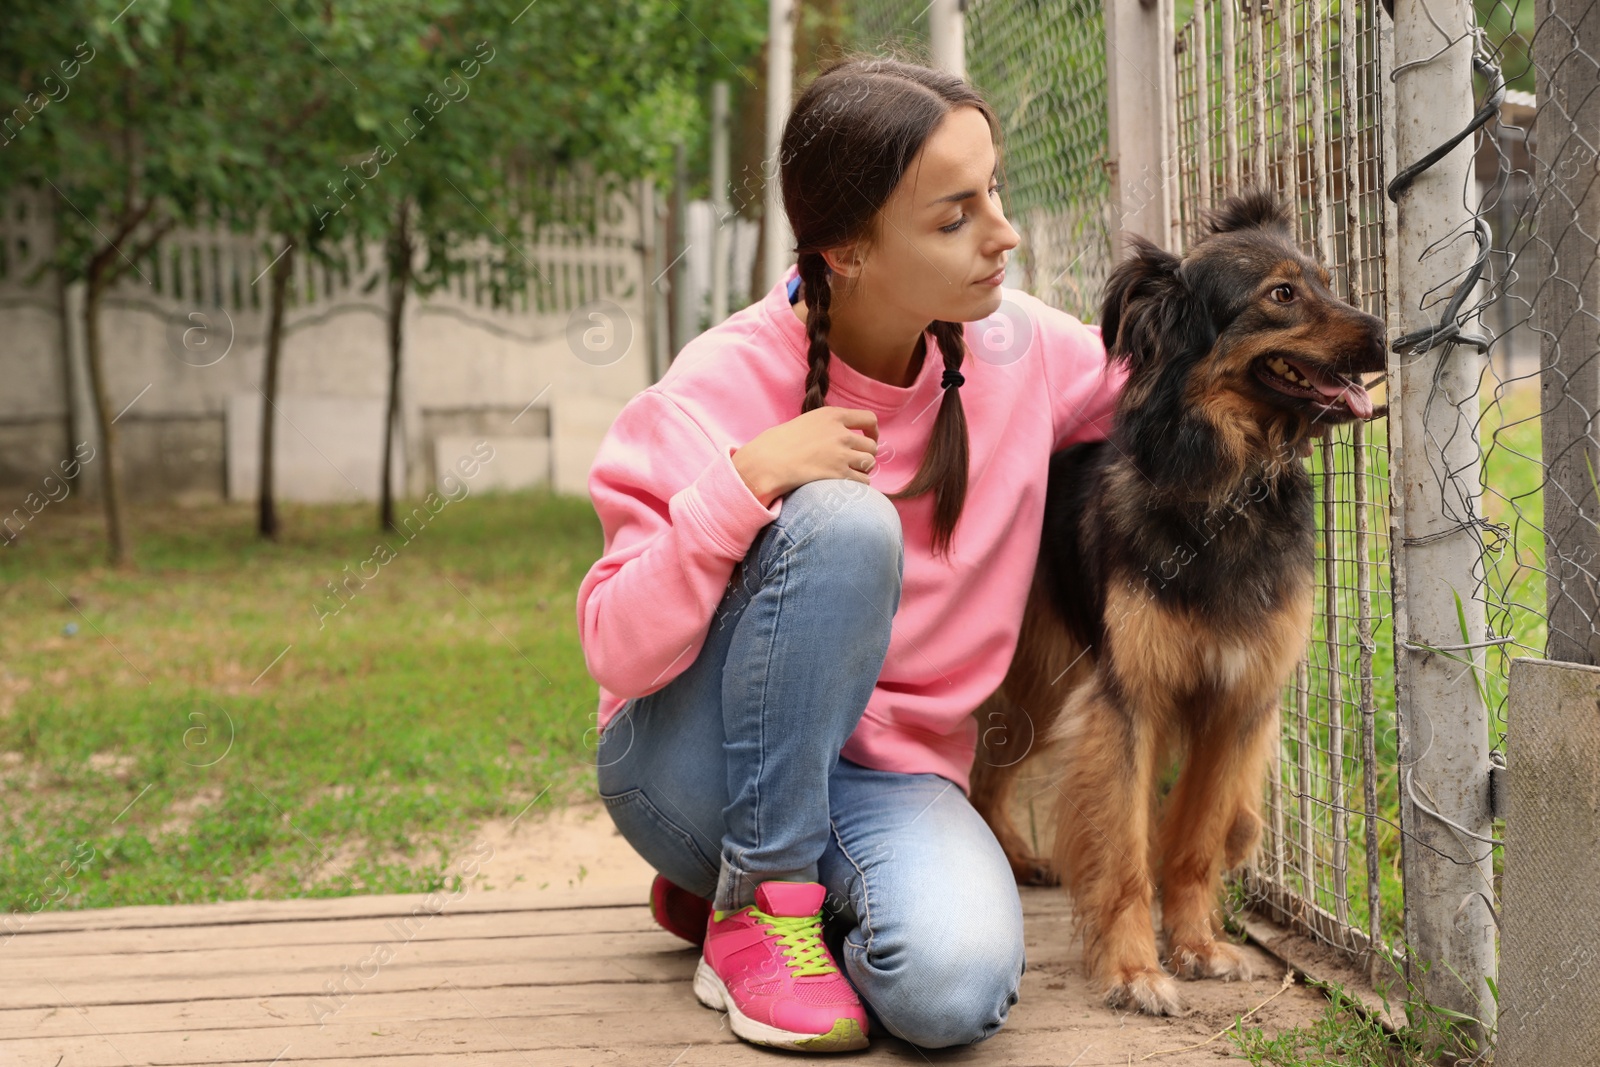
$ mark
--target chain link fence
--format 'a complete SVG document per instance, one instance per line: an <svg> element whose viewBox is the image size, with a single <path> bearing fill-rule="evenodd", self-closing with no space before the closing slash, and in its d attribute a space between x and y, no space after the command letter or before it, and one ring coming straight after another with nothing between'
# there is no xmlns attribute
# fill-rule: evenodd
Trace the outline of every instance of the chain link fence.
<svg viewBox="0 0 1600 1067"><path fill-rule="evenodd" d="M1482 334L1488 356L1473 409L1463 410L1463 431L1475 434L1481 445L1481 515L1461 517L1481 532L1483 583L1478 595L1486 609L1491 648L1481 669L1493 717L1496 748L1503 748L1508 724L1505 683L1511 658L1521 653L1594 664L1600 657L1597 475L1596 409L1600 401L1600 172L1600 6L1590 1L1496 0L1478 5L1483 32L1461 47L1475 47L1495 74L1479 78L1481 96L1493 89L1492 77L1540 92L1513 88L1474 135L1476 167L1463 193L1463 207L1490 234L1482 284L1475 287L1458 316Z"/></svg>
<svg viewBox="0 0 1600 1067"><path fill-rule="evenodd" d="M1483 622L1457 653L1486 704L1495 768L1507 766L1508 735L1520 798L1593 794L1576 738L1515 737L1511 663L1523 656L1600 665L1600 463L1600 185L1600 5L1591 0L1476 0L1474 27L1449 44L1474 56L1473 165L1461 187L1461 241L1478 238L1473 267L1456 285L1461 353L1476 360L1476 387L1443 424L1477 445L1477 468L1437 462L1430 472L1439 507L1457 529L1478 581L1470 614ZM1506 995L1497 994L1502 1044L1518 1063L1557 1062L1592 1054L1594 997L1567 970L1569 944L1588 923L1594 885L1573 881L1572 853L1588 849L1593 825L1564 818L1546 819L1540 809L1555 803L1520 808L1511 846L1518 892L1502 904L1507 833L1499 817L1486 834L1449 826L1453 856L1488 868L1490 884L1480 886L1498 932L1504 916L1517 935L1499 943ZM1577 766L1553 774L1534 754L1549 744L1568 749Z"/></svg>
<svg viewBox="0 0 1600 1067"><path fill-rule="evenodd" d="M1111 267L1115 215L1107 169L1105 34L1100 0L1064 0L1045 4L1004 0L981 0L966 5L965 42L968 80L982 90L1001 122L1005 209L1021 240L1008 265L1007 284L1023 289L1089 322L1095 319L1103 283ZM848 5L850 46L873 52L890 45L925 58L929 34L927 0L864 0Z"/></svg>

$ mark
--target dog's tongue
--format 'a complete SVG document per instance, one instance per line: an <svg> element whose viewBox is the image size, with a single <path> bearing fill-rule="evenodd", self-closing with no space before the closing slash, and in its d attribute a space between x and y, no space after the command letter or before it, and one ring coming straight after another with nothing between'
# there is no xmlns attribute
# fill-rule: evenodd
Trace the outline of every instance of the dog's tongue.
<svg viewBox="0 0 1600 1067"><path fill-rule="evenodd" d="M1307 378L1322 395L1331 399L1342 398L1353 414L1362 419L1370 418L1374 409L1371 398L1359 380L1326 372L1318 368L1296 362L1294 366Z"/></svg>

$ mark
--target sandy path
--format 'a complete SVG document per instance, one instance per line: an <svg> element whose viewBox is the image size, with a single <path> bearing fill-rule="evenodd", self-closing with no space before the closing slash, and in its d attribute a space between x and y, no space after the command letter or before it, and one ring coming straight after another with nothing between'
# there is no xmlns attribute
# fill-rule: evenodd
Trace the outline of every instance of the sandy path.
<svg viewBox="0 0 1600 1067"><path fill-rule="evenodd" d="M646 903L654 871L620 835L601 802L593 800L573 804L551 813L525 816L515 827L510 819L493 820L480 826L472 840L474 849L484 842L494 847L493 857L481 866L489 889L507 889L565 895L578 888L611 895L615 891L636 890L640 903Z"/></svg>

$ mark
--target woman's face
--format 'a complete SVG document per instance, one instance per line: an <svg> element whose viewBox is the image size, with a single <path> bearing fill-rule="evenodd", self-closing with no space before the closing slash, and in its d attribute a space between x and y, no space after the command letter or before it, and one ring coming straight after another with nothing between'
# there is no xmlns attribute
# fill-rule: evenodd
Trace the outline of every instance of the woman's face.
<svg viewBox="0 0 1600 1067"><path fill-rule="evenodd" d="M874 240L863 250L857 286L882 313L901 315L921 327L934 320L965 322L984 319L998 310L1002 297L1000 285L983 283L1004 268L1009 251L1019 243L1018 235L1005 218L996 184L996 155L988 123L977 109L964 105L949 112L922 146L881 211Z"/></svg>

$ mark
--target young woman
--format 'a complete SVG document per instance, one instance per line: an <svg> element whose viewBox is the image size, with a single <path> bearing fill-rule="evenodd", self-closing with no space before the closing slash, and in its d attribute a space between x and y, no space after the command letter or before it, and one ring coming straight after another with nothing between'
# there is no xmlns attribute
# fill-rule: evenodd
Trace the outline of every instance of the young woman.
<svg viewBox="0 0 1600 1067"><path fill-rule="evenodd" d="M604 553L581 582L576 605L587 666L600 685L598 788L619 831L658 872L651 909L662 926L703 948L693 987L704 1004L728 1012L734 1033L752 1042L816 1052L861 1048L877 1027L925 1048L982 1041L1005 1023L1025 966L1020 901L1002 849L966 798L978 731L971 711L1001 683L1015 647L1040 540L1049 454L1071 443L1105 437L1123 374L1108 369L1098 330L1001 283L1008 254L1019 242L999 202L998 120L980 94L956 77L900 61L858 57L825 70L798 100L781 139L781 182L799 263L761 299L687 344L663 378L625 405L601 445L588 485L604 534Z"/></svg>

